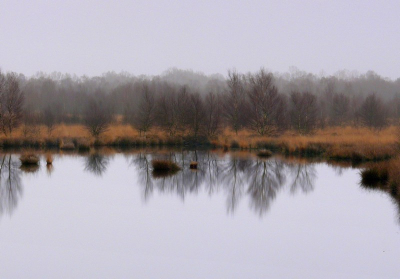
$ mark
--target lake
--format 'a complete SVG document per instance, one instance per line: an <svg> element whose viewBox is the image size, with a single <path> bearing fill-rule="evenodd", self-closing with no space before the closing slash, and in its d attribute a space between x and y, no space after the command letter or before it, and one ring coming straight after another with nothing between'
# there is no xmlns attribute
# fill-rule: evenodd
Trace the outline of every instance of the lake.
<svg viewBox="0 0 400 279"><path fill-rule="evenodd" d="M54 154L53 166L47 168L43 154L38 168L20 168L19 153L0 154L1 171L0 190L0 278L400 278L400 234L399 205L387 193L367 189L360 185L360 169L303 160L274 157L260 160L255 155L243 152L227 153L208 151L196 151L140 150L120 153L106 150L84 154ZM153 173L150 162L155 158L175 160L183 169L175 174ZM189 170L190 161L198 161L198 170Z"/></svg>

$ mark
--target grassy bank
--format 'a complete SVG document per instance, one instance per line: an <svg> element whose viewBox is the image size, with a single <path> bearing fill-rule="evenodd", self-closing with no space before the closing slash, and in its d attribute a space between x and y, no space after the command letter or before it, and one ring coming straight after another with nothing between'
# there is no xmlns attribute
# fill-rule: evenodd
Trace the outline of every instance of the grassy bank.
<svg viewBox="0 0 400 279"><path fill-rule="evenodd" d="M313 135L300 135L292 131L288 131L277 137L263 137L246 130L240 131L237 135L228 129L224 130L219 136L212 139L202 138L196 140L192 137L185 135L171 137L160 131L155 129L149 132L144 136L130 126L121 124L111 126L109 130L98 139L93 139L81 125L57 125L50 136L44 126L38 127L30 134L26 133L26 127L22 127L15 131L11 137L0 136L0 143L3 148L18 148L29 147L33 148L78 149L86 150L94 146L106 146L120 148L130 148L152 146L185 147L201 146L225 149L251 150L256 149L269 150L276 153L305 157L322 157L329 160L348 161L355 163L373 161L386 160L392 158L397 154L398 144L398 127L392 126L378 132L366 128L344 127L327 128L322 130L317 130Z"/></svg>
<svg viewBox="0 0 400 279"><path fill-rule="evenodd" d="M391 196L398 208L399 216L400 220L400 172L399 174L400 166L400 156L397 157L387 161L380 162L368 163L366 167L361 172L361 185L368 190L376 190L384 192Z"/></svg>

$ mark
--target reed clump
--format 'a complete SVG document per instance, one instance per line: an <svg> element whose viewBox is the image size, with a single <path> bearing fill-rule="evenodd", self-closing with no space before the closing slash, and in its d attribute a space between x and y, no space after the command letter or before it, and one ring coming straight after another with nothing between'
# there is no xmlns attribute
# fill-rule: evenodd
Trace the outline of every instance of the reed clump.
<svg viewBox="0 0 400 279"><path fill-rule="evenodd" d="M23 166L24 165L38 165L39 161L39 157L37 155L30 153L26 154L21 155L20 160Z"/></svg>
<svg viewBox="0 0 400 279"><path fill-rule="evenodd" d="M152 160L152 166L154 171L179 171L180 169L180 168L175 162L167 160Z"/></svg>
<svg viewBox="0 0 400 279"><path fill-rule="evenodd" d="M46 154L46 161L47 165L51 165L53 162L53 158L51 154Z"/></svg>
<svg viewBox="0 0 400 279"><path fill-rule="evenodd" d="M181 168L174 162L167 160L152 160L152 165L153 169L152 174L154 178L162 178L170 176L176 174Z"/></svg>

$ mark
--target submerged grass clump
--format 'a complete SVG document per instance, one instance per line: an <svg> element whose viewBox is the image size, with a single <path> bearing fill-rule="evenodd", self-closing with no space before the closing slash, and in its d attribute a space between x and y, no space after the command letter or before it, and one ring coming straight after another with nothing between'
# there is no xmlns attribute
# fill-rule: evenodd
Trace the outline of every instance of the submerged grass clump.
<svg viewBox="0 0 400 279"><path fill-rule="evenodd" d="M176 174L181 168L174 162L166 160L153 160L152 163L153 170L152 174L154 178L162 178Z"/></svg>
<svg viewBox="0 0 400 279"><path fill-rule="evenodd" d="M46 161L47 165L51 165L53 161L53 156L50 154L46 154Z"/></svg>
<svg viewBox="0 0 400 279"><path fill-rule="evenodd" d="M192 169L197 169L198 167L198 162L193 161L191 162L190 163L189 168Z"/></svg>
<svg viewBox="0 0 400 279"><path fill-rule="evenodd" d="M37 165L39 162L39 157L33 154L25 154L20 157L20 162L21 160L22 165Z"/></svg>
<svg viewBox="0 0 400 279"><path fill-rule="evenodd" d="M180 169L180 167L174 162L166 160L152 160L152 166L154 171L179 171Z"/></svg>

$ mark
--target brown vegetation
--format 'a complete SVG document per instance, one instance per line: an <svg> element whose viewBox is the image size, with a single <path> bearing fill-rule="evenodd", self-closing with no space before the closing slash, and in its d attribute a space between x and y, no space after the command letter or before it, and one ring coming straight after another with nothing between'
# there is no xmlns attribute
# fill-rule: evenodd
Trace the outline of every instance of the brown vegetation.
<svg viewBox="0 0 400 279"><path fill-rule="evenodd" d="M165 160L152 160L152 166L154 170L161 171L173 171L180 170L180 167L175 163L171 161Z"/></svg>
<svg viewBox="0 0 400 279"><path fill-rule="evenodd" d="M189 168L192 169L197 169L198 167L198 162L197 162L191 161L193 162L190 162Z"/></svg>
<svg viewBox="0 0 400 279"><path fill-rule="evenodd" d="M311 156L319 156L336 160L365 161L384 160L392 157L397 153L398 139L398 127L392 126L379 131L362 128L348 127L328 128L317 130L312 134L305 135L292 131L288 131L277 137L260 136L252 131L246 130L239 131L237 135L235 131L226 129L217 137L205 143L210 147L217 148L250 150L255 149L265 149L288 155ZM146 137L140 136L139 132L134 129L129 125L119 124L110 126L108 131L97 139L93 137L80 125L55 125L51 136L43 129L36 135L28 138L23 135L23 128L19 128L13 133L13 137L0 136L0 143L5 147L65 148L68 142L72 149L86 150L95 145L115 147L121 147L166 146L170 147L177 146L183 146L187 143L186 134L182 132L171 137L169 132L156 129L150 130Z"/></svg>
<svg viewBox="0 0 400 279"><path fill-rule="evenodd" d="M53 161L53 159L52 155L48 153L47 155L46 153L46 161L47 165L51 165Z"/></svg>
<svg viewBox="0 0 400 279"><path fill-rule="evenodd" d="M39 162L39 157L33 154L23 154L22 156L21 154L20 160L23 165L37 165Z"/></svg>
<svg viewBox="0 0 400 279"><path fill-rule="evenodd" d="M365 188L372 189L377 189L386 192L392 196L396 201L400 202L400 175L399 171L400 167L400 155L395 158L387 161L375 163L370 163L361 173L361 183Z"/></svg>

